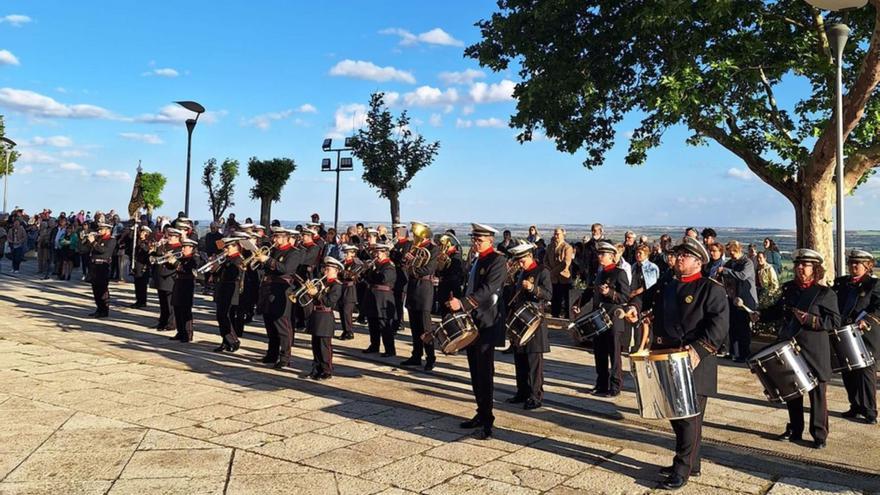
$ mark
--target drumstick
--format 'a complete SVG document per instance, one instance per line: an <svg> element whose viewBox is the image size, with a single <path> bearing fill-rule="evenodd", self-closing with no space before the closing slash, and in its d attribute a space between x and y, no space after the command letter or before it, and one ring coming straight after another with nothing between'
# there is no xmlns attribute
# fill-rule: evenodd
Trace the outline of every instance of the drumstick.
<svg viewBox="0 0 880 495"><path fill-rule="evenodd" d="M754 314L758 312L756 311L751 309L746 306L742 298L736 297L733 302L735 306L743 310L747 313L750 314Z"/></svg>

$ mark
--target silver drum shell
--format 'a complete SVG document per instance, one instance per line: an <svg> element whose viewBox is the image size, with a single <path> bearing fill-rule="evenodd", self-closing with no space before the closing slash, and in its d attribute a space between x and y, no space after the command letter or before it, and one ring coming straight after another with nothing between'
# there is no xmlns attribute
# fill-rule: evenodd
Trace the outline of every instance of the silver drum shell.
<svg viewBox="0 0 880 495"><path fill-rule="evenodd" d="M806 394L818 385L818 381L801 354L796 342L792 340L777 343L760 350L747 360L750 369L758 378L764 388L765 395L770 402L777 403L783 403Z"/></svg>
<svg viewBox="0 0 880 495"><path fill-rule="evenodd" d="M830 343L834 351L833 357L835 357L834 363L833 372L850 371L869 367L873 365L875 361L873 354L869 352L864 341L862 333L857 324L852 324L829 332Z"/></svg>
<svg viewBox="0 0 880 495"><path fill-rule="evenodd" d="M635 381L640 417L647 419L682 419L700 415L697 399L690 357L686 351L676 350L672 352L656 351L646 355L630 355L631 372Z"/></svg>

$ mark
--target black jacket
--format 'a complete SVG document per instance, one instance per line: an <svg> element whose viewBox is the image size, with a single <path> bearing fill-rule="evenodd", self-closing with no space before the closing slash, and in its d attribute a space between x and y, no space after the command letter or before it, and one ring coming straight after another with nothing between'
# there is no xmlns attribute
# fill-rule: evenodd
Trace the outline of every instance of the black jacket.
<svg viewBox="0 0 880 495"><path fill-rule="evenodd" d="M357 304L357 283L360 279L361 271L364 265L363 261L355 257L351 260L346 260L342 263L347 267L340 275L343 288L343 294L340 303L341 305L348 304Z"/></svg>
<svg viewBox="0 0 880 495"><path fill-rule="evenodd" d="M460 253L457 251L449 256L449 265L444 269L437 269L435 274L439 279L437 290L440 304L443 304L449 300L450 295L457 298L461 298L466 275L464 261Z"/></svg>
<svg viewBox="0 0 880 495"><path fill-rule="evenodd" d="M235 306L239 304L239 299L243 286L243 281L245 269L241 255L230 258L228 256L225 262L217 269L214 297L218 307L225 306Z"/></svg>
<svg viewBox="0 0 880 495"><path fill-rule="evenodd" d="M195 286L195 277L194 270L196 270L198 264L195 256L181 258L171 265L174 270L173 280L174 279L171 302L173 306L187 306L191 307L193 303L193 297Z"/></svg>
<svg viewBox="0 0 880 495"><path fill-rule="evenodd" d="M338 304L342 296L342 284L337 280L325 281L326 289L323 294L319 294L311 303L312 307L307 326L307 331L312 335L318 337L332 337L334 333L335 325L333 310Z"/></svg>
<svg viewBox="0 0 880 495"><path fill-rule="evenodd" d="M582 312L591 312L603 308L609 316L613 315L615 310L629 302L630 286L626 273L623 269L615 267L610 270L599 270L594 280L595 288L591 291L585 291L581 296L579 303ZM615 332L623 333L626 329L626 323L623 319L612 318L612 327ZM611 290L607 295L602 295L598 288L603 285L607 285Z"/></svg>
<svg viewBox="0 0 880 495"><path fill-rule="evenodd" d="M287 296L287 292L294 278L293 276L300 263L300 256L298 251L293 248L284 249L272 248L269 257L263 264L264 275L261 284L259 301L261 310L264 314L277 317L285 313L290 302Z"/></svg>
<svg viewBox="0 0 880 495"><path fill-rule="evenodd" d="M472 281L468 273L468 286L465 292L465 296L461 301L464 310L470 314L479 331L479 343L491 343L496 346L503 345L505 340L504 323L505 309L501 303L502 288L507 275L506 258L503 254L493 249L477 257L471 270L474 275Z"/></svg>
<svg viewBox="0 0 880 495"><path fill-rule="evenodd" d="M802 288L793 280L783 285L780 297L776 303L761 312L761 319L766 322L781 322L778 332L779 341L795 338L805 359L819 380L825 382L831 377L831 349L828 331L840 327L840 319L837 296L831 288L818 284L814 284L808 288ZM794 308L804 311L816 317L809 320L802 326L793 313Z"/></svg>
<svg viewBox="0 0 880 495"><path fill-rule="evenodd" d="M166 264L157 264L153 266L153 287L161 291L172 291L174 282L173 276L175 270ZM163 244L162 246L158 246L150 255L158 257L180 248L180 244L173 245L167 244Z"/></svg>
<svg viewBox="0 0 880 495"><path fill-rule="evenodd" d="M672 349L690 346L694 348L700 357L700 362L694 370L694 381L697 394L705 396L715 395L717 388L717 364L715 352L727 337L729 324L729 305L726 293L722 285L715 281L702 277L686 283L671 277L665 277L648 290L643 297L644 305L643 311L653 310L652 349Z"/></svg>
<svg viewBox="0 0 880 495"><path fill-rule="evenodd" d="M299 261L300 263L296 271L297 275L301 277L303 281L309 280L315 277L316 272L316 268L320 263L319 256L321 248L319 244L314 243L308 246L302 245L299 248Z"/></svg>
<svg viewBox="0 0 880 495"><path fill-rule="evenodd" d="M530 270L521 272L517 278L516 291L507 314L509 319L517 308L528 302L535 303L543 313L546 302L550 301L552 297L552 286L549 269L537 264ZM539 329L531 340L523 347L517 347L513 350L517 353L546 353L551 351L547 332L546 319L543 319ZM528 291L522 289L522 281L529 279L533 284L532 290Z"/></svg>
<svg viewBox="0 0 880 495"><path fill-rule="evenodd" d="M387 260L386 262L376 266L376 268L365 275L365 280L368 284L368 290L365 296L364 309L366 317L392 320L396 318L396 309L393 289L396 279L397 270L393 262Z"/></svg>
<svg viewBox="0 0 880 495"><path fill-rule="evenodd" d="M402 292L406 290L408 281L408 276L405 272L403 258L409 251L412 245L412 241L408 240L401 242L397 238L394 245L389 254L389 257L395 265L397 270L395 283L394 284L394 292Z"/></svg>
<svg viewBox="0 0 880 495"><path fill-rule="evenodd" d="M863 335L866 345L875 358L880 358L880 317L880 284L877 279L870 276L864 276L859 282L853 282L851 277L840 277L835 280L833 289L837 295L842 324L852 324L864 311L865 315L864 320L869 327Z"/></svg>
<svg viewBox="0 0 880 495"><path fill-rule="evenodd" d="M107 264L111 262L116 248L116 239L112 238L104 239L100 237L96 237L94 242L90 243L89 244L91 259L92 263L102 263Z"/></svg>
<svg viewBox="0 0 880 495"><path fill-rule="evenodd" d="M433 304L434 293L433 278L437 265L437 261L438 247L430 242L424 247L430 251L430 259L424 266L417 268L411 267L408 274L407 289L406 307L413 311L431 311Z"/></svg>

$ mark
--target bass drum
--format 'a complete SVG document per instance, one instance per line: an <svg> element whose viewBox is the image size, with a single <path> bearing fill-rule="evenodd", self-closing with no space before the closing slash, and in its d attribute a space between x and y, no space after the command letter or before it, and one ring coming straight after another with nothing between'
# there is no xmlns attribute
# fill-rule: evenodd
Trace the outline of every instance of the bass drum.
<svg viewBox="0 0 880 495"><path fill-rule="evenodd" d="M469 314L464 312L457 312L446 315L434 333L434 337L435 347L440 349L445 354L454 354L465 348L476 340L479 334L477 328Z"/></svg>
<svg viewBox="0 0 880 495"><path fill-rule="evenodd" d="M770 402L777 403L782 403L806 394L817 386L818 381L800 353L800 348L794 340L788 340L771 345L757 352L746 361L752 373L756 374L764 389L765 395Z"/></svg>
<svg viewBox="0 0 880 495"><path fill-rule="evenodd" d="M527 302L511 314L506 323L506 329L508 337L513 345L521 347L524 346L536 335L540 328L544 318L543 314L539 307L533 303Z"/></svg>
<svg viewBox="0 0 880 495"><path fill-rule="evenodd" d="M862 333L857 324L852 324L829 332L830 342L834 352L833 354L834 360L833 372L850 371L869 367L873 365L875 361L874 356L868 350L864 341Z"/></svg>
<svg viewBox="0 0 880 495"><path fill-rule="evenodd" d="M693 376L693 368L688 351L681 349L671 349L669 350L654 350L630 355L631 371L635 382L640 416L646 419L682 419L700 415Z"/></svg>

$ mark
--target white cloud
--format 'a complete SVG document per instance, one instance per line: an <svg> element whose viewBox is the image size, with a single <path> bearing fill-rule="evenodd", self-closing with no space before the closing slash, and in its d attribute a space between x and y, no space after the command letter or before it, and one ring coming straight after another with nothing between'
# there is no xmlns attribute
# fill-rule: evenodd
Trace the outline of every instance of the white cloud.
<svg viewBox="0 0 880 495"><path fill-rule="evenodd" d="M0 65L13 65L17 66L20 65L19 59L13 54L9 51L4 49L5 50L0 50Z"/></svg>
<svg viewBox="0 0 880 495"><path fill-rule="evenodd" d="M403 95L404 103L408 106L424 106L447 105L457 102L459 98L458 91L453 88L449 88L445 91L429 86L422 86L413 91Z"/></svg>
<svg viewBox="0 0 880 495"><path fill-rule="evenodd" d="M512 100L515 84L513 81L505 79L498 83L489 84L482 82L475 83L469 90L469 94L472 100L476 103L488 103Z"/></svg>
<svg viewBox="0 0 880 495"><path fill-rule="evenodd" d="M170 104L161 108L157 114L143 114L133 119L138 122L165 124L174 124L183 123L188 119L195 117L195 113L180 106L175 104ZM207 111L200 116L199 121L209 124L215 123L222 116L226 114L226 111L216 111L218 112Z"/></svg>
<svg viewBox="0 0 880 495"><path fill-rule="evenodd" d="M79 158L89 156L91 155L85 150L71 149L65 149L59 153L60 156L66 158Z"/></svg>
<svg viewBox="0 0 880 495"><path fill-rule="evenodd" d="M467 120L459 118L456 121L456 127L459 128L469 128L473 126L473 122L471 120Z"/></svg>
<svg viewBox="0 0 880 495"><path fill-rule="evenodd" d="M265 113L247 119L243 119L241 125L256 127L262 130L266 130L270 128L273 121L278 121L286 119L297 113L317 113L317 109L313 105L306 103L295 109L287 109L282 111ZM293 122L298 125L307 124L303 119L297 119Z"/></svg>
<svg viewBox="0 0 880 495"><path fill-rule="evenodd" d="M93 175L98 178L116 181L127 182L131 180L131 177L129 173L121 171L112 171L104 169L96 170Z"/></svg>
<svg viewBox="0 0 880 495"><path fill-rule="evenodd" d="M52 164L57 163L61 160L51 155L40 150L27 148L22 148L18 150L20 154L19 161L23 163L42 164Z"/></svg>
<svg viewBox="0 0 880 495"><path fill-rule="evenodd" d="M474 113L475 109L474 105L467 105L462 108L462 115L466 115L464 116L470 115Z"/></svg>
<svg viewBox="0 0 880 495"><path fill-rule="evenodd" d="M442 116L439 114L435 113L430 116L429 120L429 124L434 127L438 127L442 126Z"/></svg>
<svg viewBox="0 0 880 495"><path fill-rule="evenodd" d="M397 81L413 84L417 81L411 72L400 70L391 66L381 67L374 64L368 61L355 61L347 59L337 63L330 71L330 75L356 78L380 82Z"/></svg>
<svg viewBox="0 0 880 495"><path fill-rule="evenodd" d="M60 87L56 87L55 89L57 92L65 94L69 92L68 91L66 88L62 87L58 86Z"/></svg>
<svg viewBox="0 0 880 495"><path fill-rule="evenodd" d="M747 169L740 169L733 167L728 169L726 173L726 177L728 178L746 181L752 181L755 177L754 173Z"/></svg>
<svg viewBox="0 0 880 495"><path fill-rule="evenodd" d="M481 79L486 77L485 73L481 71L473 69L465 69L467 70L456 72L441 72L438 76L441 81L447 85L468 85L473 83L477 79Z"/></svg>
<svg viewBox="0 0 880 495"><path fill-rule="evenodd" d="M110 119L115 117L110 111L94 105L84 104L78 104L70 105L61 103L50 97L32 91L9 88L0 88L0 106L15 111L39 117L51 117L81 119Z"/></svg>
<svg viewBox="0 0 880 495"><path fill-rule="evenodd" d="M436 28L416 35L409 31L401 28L389 28L379 31L380 34L400 36L400 45L406 46L415 45L419 43L447 46L464 46L463 42L456 39L440 28Z"/></svg>
<svg viewBox="0 0 880 495"><path fill-rule="evenodd" d="M29 16L18 14L10 14L0 18L0 23L6 23L11 25L15 27L19 27L25 24L32 22L32 20Z"/></svg>
<svg viewBox="0 0 880 495"><path fill-rule="evenodd" d="M400 93L396 92L386 92L384 95L384 100L387 106L393 106L399 102L401 97Z"/></svg>
<svg viewBox="0 0 880 495"><path fill-rule="evenodd" d="M24 175L29 174L33 172L33 167L30 165L26 165L17 169L16 168L15 173L22 175Z"/></svg>
<svg viewBox="0 0 880 495"><path fill-rule="evenodd" d="M179 72L172 68L158 68L142 73L143 76L157 76L161 77L174 78L179 76Z"/></svg>
<svg viewBox="0 0 880 495"><path fill-rule="evenodd" d="M39 136L33 138L30 143L37 146L68 147L73 146L73 141L70 137L66 136L61 136L39 137Z"/></svg>
<svg viewBox="0 0 880 495"><path fill-rule="evenodd" d="M478 119L474 121L476 127L491 128L504 128L508 127L506 123L502 120L497 118L492 117L487 119Z"/></svg>
<svg viewBox="0 0 880 495"><path fill-rule="evenodd" d="M151 134L128 132L119 133L119 136L124 139L141 142L148 144L155 144L153 145L163 144L162 140L159 136L155 134Z"/></svg>
<svg viewBox="0 0 880 495"><path fill-rule="evenodd" d="M336 138L350 135L355 130L365 126L367 117L367 109L366 105L360 104L347 104L337 108L334 115L334 127L332 132L327 136Z"/></svg>
<svg viewBox="0 0 880 495"><path fill-rule="evenodd" d="M301 113L317 113L317 109L314 105L307 103L306 103L298 107L297 111Z"/></svg>
<svg viewBox="0 0 880 495"><path fill-rule="evenodd" d="M86 168L81 165L74 162L66 162L61 164L60 163L59 168L63 170L73 171L77 171L86 170L84 169Z"/></svg>

